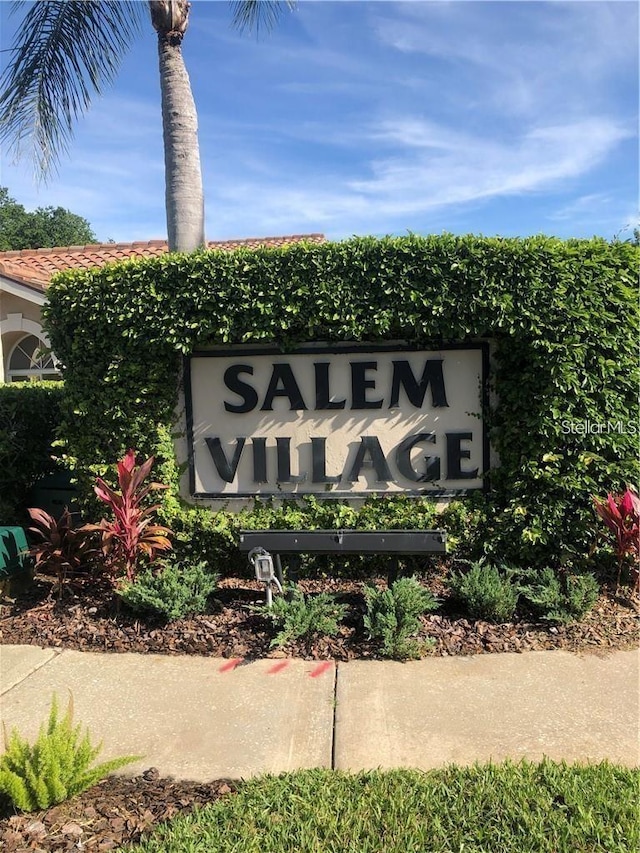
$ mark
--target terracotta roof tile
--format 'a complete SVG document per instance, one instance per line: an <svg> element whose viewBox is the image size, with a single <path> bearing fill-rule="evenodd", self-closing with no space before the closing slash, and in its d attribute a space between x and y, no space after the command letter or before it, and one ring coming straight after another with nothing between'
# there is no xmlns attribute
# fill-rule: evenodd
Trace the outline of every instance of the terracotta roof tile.
<svg viewBox="0 0 640 853"><path fill-rule="evenodd" d="M154 257L168 252L167 242L163 240L152 240L144 242L96 244L83 246L75 246L0 252L0 274L44 290L54 273L69 269L87 269L111 262L128 259ZM239 239L235 240L211 241L207 243L208 248L232 251L239 248L279 247L302 242L322 243L326 241L323 234L313 234Z"/></svg>

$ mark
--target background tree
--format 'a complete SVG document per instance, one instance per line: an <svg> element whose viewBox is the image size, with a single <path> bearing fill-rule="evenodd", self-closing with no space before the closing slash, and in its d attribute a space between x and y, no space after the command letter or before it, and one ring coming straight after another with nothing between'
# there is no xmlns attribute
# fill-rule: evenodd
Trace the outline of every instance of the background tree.
<svg viewBox="0 0 640 853"><path fill-rule="evenodd" d="M42 207L30 212L10 196L7 187L0 187L0 251L42 248L58 246L83 245L98 242L88 220L62 207Z"/></svg>
<svg viewBox="0 0 640 853"><path fill-rule="evenodd" d="M34 159L38 175L46 177L55 166L61 153L68 149L76 119L89 108L92 95L97 94L116 77L123 56L140 29L141 13L148 7L158 40L165 162L166 204L169 250L190 251L204 244L204 203L197 130L197 116L181 46L188 24L190 4L187 0L149 0L148 4L127 0L38 0L34 4L16 0L14 10L27 7L11 49L11 55L0 85L0 138L8 142L19 157L27 147ZM243 30L272 24L284 7L294 5L293 0L240 0L232 4L234 24Z"/></svg>

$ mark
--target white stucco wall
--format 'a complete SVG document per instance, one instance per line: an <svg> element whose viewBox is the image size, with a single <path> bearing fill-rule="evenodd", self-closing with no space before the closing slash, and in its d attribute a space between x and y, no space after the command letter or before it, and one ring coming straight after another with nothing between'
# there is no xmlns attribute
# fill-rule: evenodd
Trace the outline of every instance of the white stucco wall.
<svg viewBox="0 0 640 853"><path fill-rule="evenodd" d="M11 280L0 279L0 383L5 381L9 355L17 342L27 335L35 335L48 347L49 341L42 328L41 321L41 308L45 301L45 295Z"/></svg>

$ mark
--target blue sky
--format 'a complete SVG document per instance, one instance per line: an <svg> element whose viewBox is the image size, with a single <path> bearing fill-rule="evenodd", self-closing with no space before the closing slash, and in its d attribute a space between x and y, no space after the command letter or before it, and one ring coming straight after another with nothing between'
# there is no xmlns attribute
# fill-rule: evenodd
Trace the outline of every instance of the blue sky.
<svg viewBox="0 0 640 853"><path fill-rule="evenodd" d="M356 234L457 233L612 237L638 221L638 7L636 0L546 2L459 0L428 2L303 2L260 39L233 31L229 3L194 0L184 50L199 114L208 240L316 232L337 240ZM0 181L27 208L59 204L88 218L100 240L132 241L165 237L163 158L155 34L149 22L133 46L116 83L78 124L74 143L55 178L38 187L28 160L16 165L2 158ZM0 4L2 48L9 47L15 22L5 1Z"/></svg>

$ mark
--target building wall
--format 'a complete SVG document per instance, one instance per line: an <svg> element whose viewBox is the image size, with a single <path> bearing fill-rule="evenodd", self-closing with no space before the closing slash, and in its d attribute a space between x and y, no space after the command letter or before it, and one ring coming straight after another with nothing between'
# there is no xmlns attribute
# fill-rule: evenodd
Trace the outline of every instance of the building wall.
<svg viewBox="0 0 640 853"><path fill-rule="evenodd" d="M22 339L28 335L35 335L48 347L48 339L42 328L41 313L41 303L44 298L36 294L31 298L22 297L0 286L0 382L6 381L9 357L15 345Z"/></svg>
<svg viewBox="0 0 640 853"><path fill-rule="evenodd" d="M39 324L41 323L41 306L25 299L14 294L3 291L1 295L0 310L0 321L5 320L9 314L21 313L24 317Z"/></svg>

